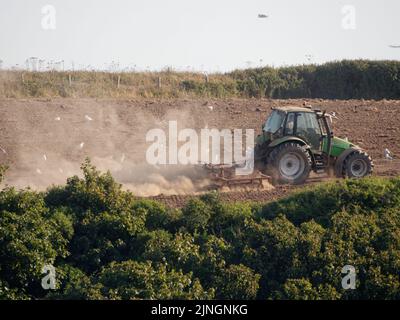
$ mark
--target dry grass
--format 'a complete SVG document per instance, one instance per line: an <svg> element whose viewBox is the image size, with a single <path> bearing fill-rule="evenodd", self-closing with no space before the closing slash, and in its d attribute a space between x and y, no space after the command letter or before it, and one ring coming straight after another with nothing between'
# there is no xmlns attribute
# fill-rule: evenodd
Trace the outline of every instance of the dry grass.
<svg viewBox="0 0 400 320"><path fill-rule="evenodd" d="M94 71L58 72L44 72L0 71L0 98L47 97L114 98L205 98L209 97L218 98L245 97L290 98L360 99L400 99L400 61L345 60L318 65L303 65L277 68L267 67L233 71L229 73L208 75L208 82L204 74L192 72L178 72L171 70L156 72L127 72L115 73Z"/></svg>
<svg viewBox="0 0 400 320"><path fill-rule="evenodd" d="M228 76L220 74L209 75L207 83L205 74L197 73L164 71L162 72L120 73L78 71L72 72L38 72L16 71L0 71L0 98L54 97L105 98L171 98L216 96L217 97L235 96L235 81Z"/></svg>

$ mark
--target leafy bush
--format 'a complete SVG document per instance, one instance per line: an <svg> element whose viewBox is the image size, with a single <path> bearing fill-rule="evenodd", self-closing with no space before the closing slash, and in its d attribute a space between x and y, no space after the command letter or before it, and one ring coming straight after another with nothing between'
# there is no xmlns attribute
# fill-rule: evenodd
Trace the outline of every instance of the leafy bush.
<svg viewBox="0 0 400 320"><path fill-rule="evenodd" d="M327 183L298 192L287 197L261 206L248 203L223 203L217 193L209 193L189 201L183 209L170 209L154 201L136 199L131 193L122 190L109 173L101 174L87 161L82 166L83 178L71 177L64 186L53 187L45 192L7 188L0 191L0 299L195 299L213 298L230 299L400 299L400 178L384 179L374 178ZM51 292L41 289L42 267L47 264L53 264L56 270L57 289ZM343 275L340 270L346 265L353 265L356 270L356 290L343 290L341 283Z"/></svg>
<svg viewBox="0 0 400 320"><path fill-rule="evenodd" d="M64 258L68 256L67 246L73 234L72 221L60 210L49 210L45 205L43 195L29 190L23 191L17 191L12 188L6 188L0 192L0 281L7 287L11 288L11 292L17 292L23 296L31 294L40 296L43 292L37 279L41 277L42 269L45 265L54 263L57 257Z"/></svg>
<svg viewBox="0 0 400 320"><path fill-rule="evenodd" d="M182 218L183 226L188 230L192 232L195 231L204 231L207 227L208 221L211 216L211 210L209 206L199 199L190 199L182 211L183 215Z"/></svg>
<svg viewBox="0 0 400 320"><path fill-rule="evenodd" d="M340 298L340 293L339 295L335 288L330 285L319 285L316 289L309 280L303 278L301 279L288 279L285 283L283 287L283 292L277 293L277 298L289 300L334 300Z"/></svg>
<svg viewBox="0 0 400 320"><path fill-rule="evenodd" d="M172 235L163 230L158 230L151 233L145 244L144 251L141 257L145 260L149 260L160 263L166 263L173 266L178 269L182 269L188 272L194 269L201 259L199 251L199 245L196 244L192 235L187 233L177 233Z"/></svg>
<svg viewBox="0 0 400 320"><path fill-rule="evenodd" d="M180 271L173 270L169 271L165 265L160 264L155 267L153 267L151 262L124 261L120 263L112 263L102 270L97 279L102 287L103 296L112 299L209 299L213 297L213 289L209 292L204 291L198 279L192 279L192 274L184 274Z"/></svg>
<svg viewBox="0 0 400 320"><path fill-rule="evenodd" d="M91 299L96 300L103 299L101 291L102 286L96 283L86 274L83 271L68 264L62 264L57 267L56 275L57 283L57 290L54 292L50 292L45 298L52 299L79 300L89 300Z"/></svg>
<svg viewBox="0 0 400 320"><path fill-rule="evenodd" d="M259 284L260 274L255 274L252 269L241 264L239 265L232 265L227 268L224 273L221 273L221 275L217 280L217 286L218 290L217 297L224 299L255 299L259 288Z"/></svg>

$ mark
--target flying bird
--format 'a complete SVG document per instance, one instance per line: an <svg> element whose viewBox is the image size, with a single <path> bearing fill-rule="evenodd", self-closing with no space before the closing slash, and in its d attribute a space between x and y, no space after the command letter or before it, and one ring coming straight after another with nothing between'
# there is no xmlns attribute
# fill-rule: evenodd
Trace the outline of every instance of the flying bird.
<svg viewBox="0 0 400 320"><path fill-rule="evenodd" d="M258 18L268 18L268 15L264 14L258 14Z"/></svg>
<svg viewBox="0 0 400 320"><path fill-rule="evenodd" d="M400 45L389 45L390 48L398 48L396 49L400 48Z"/></svg>

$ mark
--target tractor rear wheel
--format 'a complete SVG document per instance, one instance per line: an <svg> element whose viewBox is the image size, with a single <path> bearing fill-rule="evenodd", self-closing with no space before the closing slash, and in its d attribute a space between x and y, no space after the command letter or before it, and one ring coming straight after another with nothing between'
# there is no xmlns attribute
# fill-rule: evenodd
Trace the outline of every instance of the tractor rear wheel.
<svg viewBox="0 0 400 320"><path fill-rule="evenodd" d="M292 184L303 184L307 179L311 170L311 165L312 161L309 153L305 148L305 147L297 143L290 142L278 146L269 154L267 164L267 173L271 175L273 183Z"/></svg>
<svg viewBox="0 0 400 320"><path fill-rule="evenodd" d="M361 178L371 174L373 169L373 163L371 157L363 151L356 151L349 155L345 160L343 164L343 176L351 178Z"/></svg>

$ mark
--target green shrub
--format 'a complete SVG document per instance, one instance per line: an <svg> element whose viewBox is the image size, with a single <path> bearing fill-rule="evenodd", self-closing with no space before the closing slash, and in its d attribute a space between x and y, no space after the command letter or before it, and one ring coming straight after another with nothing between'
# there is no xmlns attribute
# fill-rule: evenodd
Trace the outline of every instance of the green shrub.
<svg viewBox="0 0 400 320"><path fill-rule="evenodd" d="M182 269L188 272L193 270L199 263L201 259L199 251L199 246L195 242L193 235L186 233L178 233L173 235L163 230L159 230L148 233L148 238L144 246L144 251L142 255L142 260L149 260L158 263L166 263L173 266L178 269Z"/></svg>
<svg viewBox="0 0 400 320"><path fill-rule="evenodd" d="M146 211L146 227L148 230L165 229L172 232L176 231L179 227L179 222L182 216L182 212L179 210L171 208L167 208L162 204L158 202L154 201L146 200L139 200L134 204L133 208L144 208Z"/></svg>
<svg viewBox="0 0 400 320"><path fill-rule="evenodd" d="M160 265L153 267L151 262L145 262L125 261L120 263L113 262L107 267L103 269L97 278L98 283L101 283L103 296L109 299L191 299L209 299L213 297L213 291L208 292L204 290L198 280L192 278L192 274L184 274L179 271L171 270L169 271L165 265Z"/></svg>
<svg viewBox="0 0 400 320"><path fill-rule="evenodd" d="M340 298L341 296L336 290L335 288L329 285L321 285L316 288L311 284L309 280L305 279L290 279L285 282L283 288L283 292L278 294L277 298L289 300L335 300Z"/></svg>
<svg viewBox="0 0 400 320"><path fill-rule="evenodd" d="M81 270L70 265L66 264L61 265L57 266L56 273L56 278L57 282L56 287L56 291L52 292L50 291L46 297L48 299L80 300L96 300L104 298L101 293L102 285L93 283L92 279L88 276Z"/></svg>
<svg viewBox="0 0 400 320"><path fill-rule="evenodd" d="M122 190L109 173L101 174L87 160L82 167L84 173L83 178L71 177L65 186L52 187L45 192L36 192L29 189L17 190L8 187L0 191L0 299L196 299L205 298L236 299L400 299L400 178L348 180L311 187L262 206L249 203L223 203L218 193L213 192L190 200L182 210L167 208L155 201L139 200L131 193ZM51 292L41 289L42 267L46 264L53 264L56 269L57 290ZM356 270L356 290L342 289L342 267L352 264Z"/></svg>
<svg viewBox="0 0 400 320"><path fill-rule="evenodd" d="M241 264L239 265L231 265L226 269L217 280L217 298L224 299L237 299L241 300L245 299L255 299L259 288L259 283L260 275L255 273L252 269Z"/></svg>
<svg viewBox="0 0 400 320"><path fill-rule="evenodd" d="M195 198L188 201L188 202L182 210L183 215L182 218L182 222L184 227L191 232L196 231L201 231L206 229L207 225L212 213L210 207L200 199Z"/></svg>
<svg viewBox="0 0 400 320"><path fill-rule="evenodd" d="M65 258L69 254L67 247L73 233L72 222L61 210L53 211L46 208L42 194L29 190L17 191L11 187L0 191L0 279L10 287L12 292L16 291L23 296L30 294L40 296L44 293L41 288L42 269L45 265L54 264L56 258Z"/></svg>

